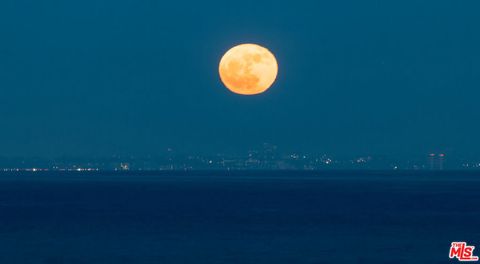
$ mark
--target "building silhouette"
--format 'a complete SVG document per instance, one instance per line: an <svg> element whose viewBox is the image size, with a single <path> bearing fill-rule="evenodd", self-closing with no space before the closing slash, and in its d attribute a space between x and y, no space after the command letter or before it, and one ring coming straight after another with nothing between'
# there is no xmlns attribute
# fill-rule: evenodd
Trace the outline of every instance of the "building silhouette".
<svg viewBox="0 0 480 264"><path fill-rule="evenodd" d="M440 154L432 153L428 155L428 159L427 163L429 171L430 170L443 170L444 168L445 154L441 153Z"/></svg>

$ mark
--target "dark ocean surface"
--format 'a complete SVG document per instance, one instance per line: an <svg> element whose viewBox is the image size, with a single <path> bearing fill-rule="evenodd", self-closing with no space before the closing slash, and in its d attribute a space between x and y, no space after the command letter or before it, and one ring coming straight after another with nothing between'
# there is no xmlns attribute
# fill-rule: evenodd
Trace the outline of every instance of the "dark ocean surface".
<svg viewBox="0 0 480 264"><path fill-rule="evenodd" d="M478 248L474 253L480 256L480 173L466 172L245 172L125 173L0 173L0 264L24 264L171 263L209 263L288 264L303 263L316 264L339 263L457 263L447 257L451 241L466 241Z"/></svg>

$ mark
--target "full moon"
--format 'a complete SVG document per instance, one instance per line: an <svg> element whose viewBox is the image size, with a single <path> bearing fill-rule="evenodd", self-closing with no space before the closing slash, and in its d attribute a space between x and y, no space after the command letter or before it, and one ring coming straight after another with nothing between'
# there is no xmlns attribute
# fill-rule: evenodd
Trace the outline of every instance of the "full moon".
<svg viewBox="0 0 480 264"><path fill-rule="evenodd" d="M219 67L219 71L220 77L224 85L231 91L238 94L247 95L253 95L262 93L269 89L274 82L278 72L278 66L277 61L273 54L267 49L261 46L254 44L242 44L232 48L225 53L220 62Z"/></svg>

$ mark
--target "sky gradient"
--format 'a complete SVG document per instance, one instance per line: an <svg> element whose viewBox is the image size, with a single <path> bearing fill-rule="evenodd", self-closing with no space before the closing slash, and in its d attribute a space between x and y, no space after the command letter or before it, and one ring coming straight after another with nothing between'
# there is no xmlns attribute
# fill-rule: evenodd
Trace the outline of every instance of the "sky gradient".
<svg viewBox="0 0 480 264"><path fill-rule="evenodd" d="M62 156L152 155L164 151L169 147L184 153L241 152L268 141L287 151L327 152L335 155L372 154L407 156L439 151L459 156L478 157L480 149L480 32L480 2L476 1L304 1L243 1L235 4L223 1L129 1L121 0L47 1L4 0L0 2L0 156ZM279 76L273 87L264 94L249 97L233 94L222 86L218 74L218 62L225 51L239 43L258 43L274 52L279 64Z"/></svg>

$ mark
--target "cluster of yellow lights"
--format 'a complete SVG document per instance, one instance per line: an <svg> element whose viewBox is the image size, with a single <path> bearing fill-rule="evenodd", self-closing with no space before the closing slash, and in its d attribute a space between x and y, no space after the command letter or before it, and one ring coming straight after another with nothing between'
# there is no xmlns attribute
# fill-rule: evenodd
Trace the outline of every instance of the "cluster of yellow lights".
<svg viewBox="0 0 480 264"><path fill-rule="evenodd" d="M261 46L254 44L242 44L237 46L236 46L227 51L220 61L219 70L220 77L225 86L234 93L245 95L253 95L262 93L271 87L277 77L278 69L277 61L273 54L267 49Z"/></svg>

